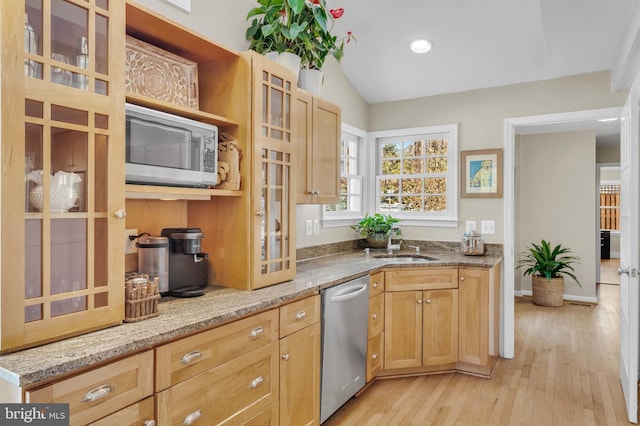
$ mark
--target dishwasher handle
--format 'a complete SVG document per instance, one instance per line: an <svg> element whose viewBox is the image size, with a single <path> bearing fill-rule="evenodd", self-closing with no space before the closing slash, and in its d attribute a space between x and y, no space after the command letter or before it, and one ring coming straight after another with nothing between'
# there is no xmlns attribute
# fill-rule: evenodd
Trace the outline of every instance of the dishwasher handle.
<svg viewBox="0 0 640 426"><path fill-rule="evenodd" d="M340 302L356 298L367 291L370 284L367 283L363 284L359 284L348 286L335 295L330 298L330 302Z"/></svg>

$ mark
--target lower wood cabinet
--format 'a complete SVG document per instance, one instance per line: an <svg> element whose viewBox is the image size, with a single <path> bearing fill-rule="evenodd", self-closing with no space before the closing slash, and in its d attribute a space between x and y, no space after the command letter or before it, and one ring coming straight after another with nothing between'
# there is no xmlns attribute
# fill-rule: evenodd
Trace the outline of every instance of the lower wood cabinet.
<svg viewBox="0 0 640 426"><path fill-rule="evenodd" d="M117 412L148 397L153 394L153 367L154 363L153 350L143 352L71 377L25 392L25 403L69 403L70 425L85 425Z"/></svg>
<svg viewBox="0 0 640 426"><path fill-rule="evenodd" d="M153 397L148 397L142 401L120 410L102 419L90 424L92 426L154 426L158 423L155 422L155 402Z"/></svg>
<svg viewBox="0 0 640 426"><path fill-rule="evenodd" d="M240 424L249 420L278 401L279 395L279 342L272 342L257 349L173 386L157 394L157 417L160 425L205 424Z"/></svg>

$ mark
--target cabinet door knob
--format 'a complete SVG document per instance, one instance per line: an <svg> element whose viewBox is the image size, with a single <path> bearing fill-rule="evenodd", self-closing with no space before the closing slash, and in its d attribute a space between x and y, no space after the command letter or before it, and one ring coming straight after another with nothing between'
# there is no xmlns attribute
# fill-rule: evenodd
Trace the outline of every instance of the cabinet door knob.
<svg viewBox="0 0 640 426"><path fill-rule="evenodd" d="M312 193L312 195L317 196L319 195L319 191L318 190L314 190Z"/></svg>
<svg viewBox="0 0 640 426"><path fill-rule="evenodd" d="M182 423L182 426L189 426L191 425L202 416L202 414L201 410L197 410L187 415L184 419Z"/></svg>
<svg viewBox="0 0 640 426"><path fill-rule="evenodd" d="M423 300L422 299L418 299L417 302L418 304L422 304L423 302Z"/></svg>
<svg viewBox="0 0 640 426"><path fill-rule="evenodd" d="M378 354L374 354L376 353L372 354L372 359L375 360L378 358Z"/></svg>
<svg viewBox="0 0 640 426"><path fill-rule="evenodd" d="M460 276L460 281L464 281L465 280L464 276Z"/></svg>
<svg viewBox="0 0 640 426"><path fill-rule="evenodd" d="M106 384L99 386L88 391L85 395L81 402L92 402L105 397L109 395L111 392L115 391L115 388L109 384Z"/></svg>
<svg viewBox="0 0 640 426"><path fill-rule="evenodd" d="M296 315L296 317L298 320L302 319L306 317L306 312L304 311L299 311Z"/></svg>
<svg viewBox="0 0 640 426"><path fill-rule="evenodd" d="M264 382L264 378L261 376L259 376L253 380L250 385L250 387L254 389Z"/></svg>
<svg viewBox="0 0 640 426"><path fill-rule="evenodd" d="M372 316L373 319L377 319L378 318L378 314L377 313L373 313Z"/></svg>
<svg viewBox="0 0 640 426"><path fill-rule="evenodd" d="M121 209L120 210L116 210L114 213L115 217L120 219L124 219L126 216L126 211Z"/></svg>
<svg viewBox="0 0 640 426"><path fill-rule="evenodd" d="M432 303L431 302L431 299L427 299L426 302L428 304Z"/></svg>
<svg viewBox="0 0 640 426"><path fill-rule="evenodd" d="M289 354L282 354L282 359L286 361L288 361L290 356Z"/></svg>
<svg viewBox="0 0 640 426"><path fill-rule="evenodd" d="M201 352L198 350L194 350L183 355L183 356L181 360L181 364L188 364L192 361L200 357L201 357Z"/></svg>
<svg viewBox="0 0 640 426"><path fill-rule="evenodd" d="M156 424L155 420L145 420L143 424L143 426L156 426Z"/></svg>
<svg viewBox="0 0 640 426"><path fill-rule="evenodd" d="M255 338L256 337L261 336L264 332L264 328L261 326L259 326L255 328L250 332L250 336Z"/></svg>
<svg viewBox="0 0 640 426"><path fill-rule="evenodd" d="M264 210L259 210L256 212L256 216L260 217L264 217L265 215L265 214Z"/></svg>
<svg viewBox="0 0 640 426"><path fill-rule="evenodd" d="M378 282L375 282L372 284L373 288L378 288L379 285Z"/></svg>

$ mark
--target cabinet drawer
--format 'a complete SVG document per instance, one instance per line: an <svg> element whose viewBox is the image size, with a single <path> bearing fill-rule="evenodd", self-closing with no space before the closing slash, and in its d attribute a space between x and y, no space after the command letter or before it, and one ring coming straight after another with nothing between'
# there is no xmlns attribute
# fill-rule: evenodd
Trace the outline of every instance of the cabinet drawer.
<svg viewBox="0 0 640 426"><path fill-rule="evenodd" d="M385 285L386 291L398 291L429 290L453 288L458 288L458 268L443 268L431 267L429 268L412 268L385 272Z"/></svg>
<svg viewBox="0 0 640 426"><path fill-rule="evenodd" d="M278 367L279 363L279 342L273 342L176 385L157 394L158 410L158 425L198 424L207 425L240 424L254 417L278 401L279 385Z"/></svg>
<svg viewBox="0 0 640 426"><path fill-rule="evenodd" d="M275 404L270 407L256 416L244 423L242 423L242 426L279 426L279 408L278 404Z"/></svg>
<svg viewBox="0 0 640 426"><path fill-rule="evenodd" d="M300 330L308 326L320 321L321 312L320 309L320 295L317 295L280 307L280 336L281 338Z"/></svg>
<svg viewBox="0 0 640 426"><path fill-rule="evenodd" d="M155 419L154 398L152 397L148 397L142 401L120 410L102 419L90 424L92 426L136 426L147 425L151 421Z"/></svg>
<svg viewBox="0 0 640 426"><path fill-rule="evenodd" d="M384 327L384 294L381 293L369 299L369 310L368 333L368 338L371 338L376 335L383 331Z"/></svg>
<svg viewBox="0 0 640 426"><path fill-rule="evenodd" d="M380 293L384 292L384 272L378 272L370 276L370 280L369 297L373 297Z"/></svg>
<svg viewBox="0 0 640 426"><path fill-rule="evenodd" d="M162 390L255 349L278 339L278 310L274 309L263 313L239 320L156 348L156 391Z"/></svg>
<svg viewBox="0 0 640 426"><path fill-rule="evenodd" d="M367 351L366 376L366 382L370 381L378 375L382 370L384 353L383 355L384 347L384 332L381 332L368 340Z"/></svg>
<svg viewBox="0 0 640 426"><path fill-rule="evenodd" d="M153 351L150 350L60 381L36 390L25 392L25 398L27 403L69 403L70 425L84 425L110 414L139 401L153 393Z"/></svg>

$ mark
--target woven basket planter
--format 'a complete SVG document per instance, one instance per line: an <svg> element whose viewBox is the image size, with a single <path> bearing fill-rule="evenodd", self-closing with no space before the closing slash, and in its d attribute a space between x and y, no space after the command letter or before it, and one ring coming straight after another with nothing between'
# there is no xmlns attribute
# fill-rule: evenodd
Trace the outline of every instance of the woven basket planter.
<svg viewBox="0 0 640 426"><path fill-rule="evenodd" d="M564 284L564 277L552 278L550 282L544 277L532 276L532 283L533 303L537 305L552 307L562 306L563 302Z"/></svg>

